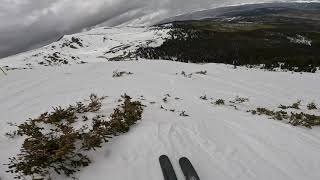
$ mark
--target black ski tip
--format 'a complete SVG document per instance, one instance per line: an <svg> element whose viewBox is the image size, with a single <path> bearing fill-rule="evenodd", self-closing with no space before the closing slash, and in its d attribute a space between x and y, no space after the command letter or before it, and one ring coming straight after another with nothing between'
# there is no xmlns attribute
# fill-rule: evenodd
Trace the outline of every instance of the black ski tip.
<svg viewBox="0 0 320 180"><path fill-rule="evenodd" d="M181 157L179 160L180 167L181 166L183 166L187 164L193 168L192 164L188 158L186 157Z"/></svg>
<svg viewBox="0 0 320 180"><path fill-rule="evenodd" d="M161 155L159 158L160 165L162 170L163 174L165 180L177 180L177 179L174 169L168 156L164 155Z"/></svg>
<svg viewBox="0 0 320 180"><path fill-rule="evenodd" d="M197 173L189 159L185 157L183 157L179 159L179 163L182 171L184 175L186 178L186 180L200 180L200 179Z"/></svg>
<svg viewBox="0 0 320 180"><path fill-rule="evenodd" d="M184 157L181 157L179 160L179 164L183 163L184 162L190 162L188 158Z"/></svg>
<svg viewBox="0 0 320 180"><path fill-rule="evenodd" d="M170 158L166 155L162 155L159 157L159 161L167 159L168 159Z"/></svg>

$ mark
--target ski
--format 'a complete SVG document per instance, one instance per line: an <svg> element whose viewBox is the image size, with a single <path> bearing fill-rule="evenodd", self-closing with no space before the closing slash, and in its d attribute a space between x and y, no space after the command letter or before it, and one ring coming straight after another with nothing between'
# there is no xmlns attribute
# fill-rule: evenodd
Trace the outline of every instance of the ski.
<svg viewBox="0 0 320 180"><path fill-rule="evenodd" d="M169 156L163 155L159 157L159 160L160 164L163 174L165 180L177 180L177 178L175 172L171 163L168 157Z"/></svg>
<svg viewBox="0 0 320 180"><path fill-rule="evenodd" d="M200 179L196 171L191 163L188 158L184 157L183 157L179 159L179 163L182 171L186 179L187 180L200 180Z"/></svg>

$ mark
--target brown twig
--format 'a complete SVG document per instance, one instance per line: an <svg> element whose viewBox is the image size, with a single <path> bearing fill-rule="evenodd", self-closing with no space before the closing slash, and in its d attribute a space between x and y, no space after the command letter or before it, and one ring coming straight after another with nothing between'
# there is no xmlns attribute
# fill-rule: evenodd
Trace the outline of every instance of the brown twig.
<svg viewBox="0 0 320 180"><path fill-rule="evenodd" d="M1 71L6 75L8 74L0 67Z"/></svg>

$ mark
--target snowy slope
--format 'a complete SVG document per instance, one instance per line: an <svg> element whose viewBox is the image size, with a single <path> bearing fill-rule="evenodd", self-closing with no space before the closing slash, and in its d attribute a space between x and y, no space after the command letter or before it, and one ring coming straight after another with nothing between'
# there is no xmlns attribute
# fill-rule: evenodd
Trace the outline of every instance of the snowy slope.
<svg viewBox="0 0 320 180"><path fill-rule="evenodd" d="M12 128L5 122L12 122L21 123L30 117L36 117L41 113L49 110L54 106L67 106L85 98L92 93L108 96L103 105L103 112L111 113L120 95L126 93L147 105L142 120L128 133L113 139L101 149L89 155L94 163L77 174L80 180L86 180L90 179L101 180L111 179L116 180L163 180L157 157L165 153L171 158L179 179L183 179L177 160L182 156L189 157L198 172L201 179L238 180L285 180L299 180L303 179L316 180L320 178L320 158L319 154L320 144L320 128L307 129L302 127L294 127L286 123L269 119L264 116L255 116L245 111L259 107L276 109L279 104L290 104L298 99L302 100L302 111L306 111L306 103L313 101L320 105L319 88L320 74L302 74L286 72L268 72L243 68L234 69L230 66L219 64L188 64L166 61L153 61L147 60L112 62L98 60L96 56L107 49L108 43L104 44L100 41L94 44L93 35L87 36L88 32L74 36L80 37L89 47L73 50L58 50L62 53L68 53L79 56L81 60L85 59L90 63L46 67L38 64L37 56L24 61L33 64L32 69L8 71L8 76L0 75L0 111L1 115L0 126L0 180L13 180L13 175L4 172L8 167L2 164L8 162L8 158L18 154L22 139L9 139L3 135ZM107 42L120 43L127 40L137 42L146 40L146 34L150 34L151 39L155 37L151 31L136 29L135 38L123 35L115 36ZM51 53L49 46L41 49L5 59L0 61L1 66L23 67L18 58L28 57L35 52ZM248 97L250 101L240 105L238 110L228 106L217 106L210 103L222 97L227 102L237 96ZM134 75L112 78L113 70L130 71ZM194 73L201 70L207 70L208 75L193 74L191 78L181 76L181 71L188 73ZM198 97L207 94L208 101L202 100ZM166 94L170 95L167 103L162 101ZM178 116L184 110L189 117ZM309 112L320 115L319 110ZM123 29L112 29L116 33ZM160 109L161 105L168 110ZM59 176L57 179L66 179Z"/></svg>
<svg viewBox="0 0 320 180"><path fill-rule="evenodd" d="M0 67L3 67L8 70L17 69L31 69L40 66L56 66L87 63L94 62L104 62L114 58L126 57L123 59L134 59L135 57L129 53L131 53L141 46L149 45L150 46L156 46L162 44L163 40L166 36L168 30L149 27L143 27L137 28L129 27L115 28L104 27L77 34L63 36L60 40L42 48L23 53L13 56L5 58L0 60Z"/></svg>

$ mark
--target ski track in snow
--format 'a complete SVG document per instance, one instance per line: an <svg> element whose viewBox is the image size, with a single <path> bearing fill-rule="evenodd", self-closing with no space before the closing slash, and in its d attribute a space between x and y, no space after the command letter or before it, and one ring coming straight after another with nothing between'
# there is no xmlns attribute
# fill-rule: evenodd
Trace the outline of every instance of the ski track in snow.
<svg viewBox="0 0 320 180"><path fill-rule="evenodd" d="M286 179L295 180L307 179L316 180L320 178L320 158L319 154L320 144L320 128L316 127L310 130L302 127L294 127L283 122L271 120L264 116L255 116L242 110L238 111L229 106L216 106L207 101L203 101L199 97L206 94L208 98L232 100L238 95L242 97L247 97L251 100L243 106L247 109L254 109L258 107L264 107L274 109L280 104L290 104L299 99L303 100L303 106L311 101L320 104L319 90L320 74L302 74L286 72L268 72L260 70L252 70L241 67L234 69L230 66L219 64L189 64L166 61L156 61L146 60L119 62L97 62L89 59L90 63L56 67L38 67L31 70L23 70L9 71L7 76L0 75L0 110L1 114L0 127L0 174L1 180L13 180L13 175L4 172L8 167L2 164L8 162L8 158L18 154L23 138L9 139L3 135L12 129L6 122L12 122L21 123L28 118L36 117L56 106L66 106L87 98L92 93L109 96L104 102L103 112L109 114L116 105L115 101L125 92L136 99L142 95L147 100L141 100L146 106L142 121L136 125L126 134L116 137L97 151L88 153L94 162L76 175L81 180L89 179L102 180L110 179L115 180L162 180L163 176L158 161L158 157L163 154L167 154L172 162L179 179L184 179L178 163L179 157L186 156L190 159L202 180L216 179L223 180L267 180L271 179L282 180ZM112 74L114 70L126 70L135 74L113 79ZM208 70L208 75L194 74L190 79L180 75L181 71L188 73L194 73L201 70ZM161 109L161 105L168 109L179 111L185 110L189 117L181 117L178 112L172 112ZM167 104L162 101L165 94L170 94ZM5 60L0 63L4 64L9 61ZM56 179L66 179L60 176ZM177 96L181 100L174 100ZM150 104L153 100L157 104ZM319 110L312 112L319 114Z"/></svg>

